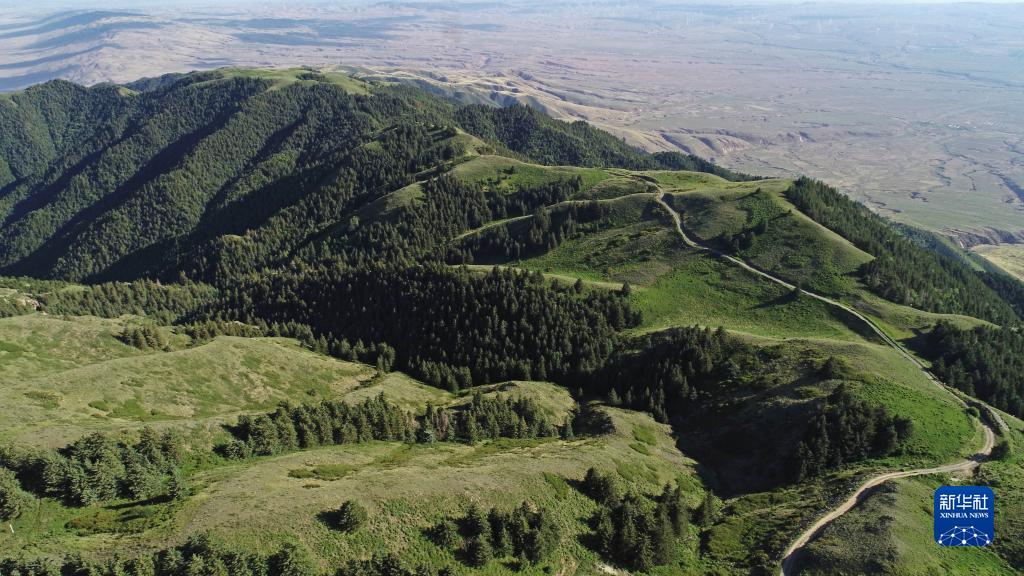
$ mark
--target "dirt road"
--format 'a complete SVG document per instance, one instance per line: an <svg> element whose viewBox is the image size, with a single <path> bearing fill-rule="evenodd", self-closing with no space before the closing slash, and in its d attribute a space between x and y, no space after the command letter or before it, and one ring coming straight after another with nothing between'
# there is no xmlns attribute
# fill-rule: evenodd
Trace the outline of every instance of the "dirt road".
<svg viewBox="0 0 1024 576"><path fill-rule="evenodd" d="M874 488L890 480L915 476L972 470L992 452L995 440L994 430L983 421L978 420L984 431L985 441L980 451L970 458L938 467L889 472L871 478L858 487L856 491L837 507L805 529L790 545L783 554L780 572L780 576L793 576L795 567L795 560L800 550L820 533L828 524L848 511L858 503ZM912 363L934 384L949 394L962 406L968 406L963 398L936 379L922 363L866 316L846 304L803 289L803 294L841 309L852 315L864 323L887 344ZM711 253L770 281L792 290L795 286L740 259L699 243L688 236L684 229L680 215L663 199L664 193L659 190L654 199L672 216L678 234L685 244L693 248ZM1004 430L1006 426L1000 416L993 411L989 411Z"/></svg>
<svg viewBox="0 0 1024 576"><path fill-rule="evenodd" d="M874 488L888 481L896 479L924 475L968 471L978 466L981 461L990 454L995 442L995 435L990 427L984 425L985 443L981 450L973 457L954 463L936 467L886 473L873 477L865 482L848 498L833 510L809 526L784 552L780 573L784 576L794 575L796 553L821 533L825 526L851 509L863 499Z"/></svg>

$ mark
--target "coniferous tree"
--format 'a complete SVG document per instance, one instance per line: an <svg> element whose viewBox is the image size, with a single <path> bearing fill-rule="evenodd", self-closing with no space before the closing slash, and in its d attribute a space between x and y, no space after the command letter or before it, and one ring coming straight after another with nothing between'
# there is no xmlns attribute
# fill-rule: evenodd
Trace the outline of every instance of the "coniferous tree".
<svg viewBox="0 0 1024 576"><path fill-rule="evenodd" d="M471 566L478 567L483 567L492 559L493 555L489 539L484 536L477 536L468 541L467 548L467 558Z"/></svg>
<svg viewBox="0 0 1024 576"><path fill-rule="evenodd" d="M13 471L0 467L0 520L10 520L20 515L29 501L29 497L22 489Z"/></svg>
<svg viewBox="0 0 1024 576"><path fill-rule="evenodd" d="M366 521L368 517L366 509L356 501L350 500L346 500L338 509L335 513L335 527L344 532L353 532L359 529Z"/></svg>
<svg viewBox="0 0 1024 576"><path fill-rule="evenodd" d="M314 563L308 552L305 549L293 544L285 544L280 551L271 558L269 562L269 572L278 576L315 576L318 572Z"/></svg>
<svg viewBox="0 0 1024 576"><path fill-rule="evenodd" d="M720 506L719 501L710 490L706 491L701 504L697 511L698 525L704 530L708 529L718 521Z"/></svg>

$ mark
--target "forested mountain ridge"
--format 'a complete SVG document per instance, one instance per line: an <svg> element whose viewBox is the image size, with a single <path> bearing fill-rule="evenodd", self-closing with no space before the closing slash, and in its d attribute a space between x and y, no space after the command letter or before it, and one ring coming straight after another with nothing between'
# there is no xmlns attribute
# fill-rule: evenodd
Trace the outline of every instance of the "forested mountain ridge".
<svg viewBox="0 0 1024 576"><path fill-rule="evenodd" d="M303 242L366 203L423 177L423 173L467 153L463 130L483 138L490 146L530 160L551 164L623 166L633 168L695 167L729 173L701 160L677 155L648 156L585 124L565 124L525 108L460 107L420 91L399 86L375 85L371 88L350 79L340 83L313 72L295 71L283 78L228 71L173 76L165 80L134 84L144 90L108 85L86 88L58 80L0 98L0 264L5 273L74 280L172 276L187 262L200 262L190 272L210 279L221 260L252 269L279 263Z"/></svg>

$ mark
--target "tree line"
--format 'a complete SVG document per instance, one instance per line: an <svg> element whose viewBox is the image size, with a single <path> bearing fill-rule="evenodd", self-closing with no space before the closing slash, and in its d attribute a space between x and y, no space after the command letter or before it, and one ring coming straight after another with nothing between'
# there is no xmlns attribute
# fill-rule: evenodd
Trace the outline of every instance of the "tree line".
<svg viewBox="0 0 1024 576"><path fill-rule="evenodd" d="M165 336L159 328L149 324L145 324L141 326L134 326L126 327L117 337L119 340L128 345L144 351L149 350L155 350L164 351L169 350L169 345Z"/></svg>
<svg viewBox="0 0 1024 576"><path fill-rule="evenodd" d="M728 335L725 330L694 326L674 329L650 335L641 336L627 342L624 350L612 356L607 364L597 371L594 382L610 403L649 412L660 422L669 422L671 414L682 414L698 404L698 397L710 393L709 386L740 374L740 364L756 362L753 348Z"/></svg>
<svg viewBox="0 0 1024 576"><path fill-rule="evenodd" d="M477 390L468 404L451 407L438 407L428 404L424 414L419 416L404 410L386 399L382 394L355 404L342 401L296 404L286 402L279 405L275 411L254 416L243 415L229 429L234 439L215 448L223 456L235 459L276 454L320 446L356 443L376 440L427 443L440 441L474 443L487 439L510 438L516 439L566 437L605 434L614 431L610 416L589 404L572 410L564 422L554 423L532 399L499 394L487 398Z"/></svg>
<svg viewBox="0 0 1024 576"><path fill-rule="evenodd" d="M876 257L861 267L859 276L870 290L889 300L928 311L965 314L1003 324L1019 322L1019 318L1014 308L986 283L986 275L980 275L961 261L922 246L908 238L892 225L860 204L819 181L801 176L786 193L787 198L802 211L816 221L842 235L859 248ZM1009 293L1005 286L1000 292Z"/></svg>
<svg viewBox="0 0 1024 576"><path fill-rule="evenodd" d="M891 416L884 407L872 407L865 401L854 397L845 384L840 384L827 398L822 408L807 425L793 457L794 478L797 482L820 475L829 469L873 457L885 456L899 452L912 431L913 423L909 419Z"/></svg>
<svg viewBox="0 0 1024 576"><path fill-rule="evenodd" d="M971 329L961 329L946 321L939 321L927 335L921 352L932 361L932 370L940 380L970 395L1017 416L1024 416L1024 379L1020 378L1024 371L1024 336L1017 329L982 326Z"/></svg>
<svg viewBox="0 0 1024 576"><path fill-rule="evenodd" d="M445 244L458 235L497 219L521 216L545 211L547 206L566 200L581 189L582 181L579 176L536 185L523 186L507 194L488 192L483 184L463 182L449 175L441 175L418 184L422 194L417 200L400 204L395 208L371 218L354 216L337 229L335 234L299 253L303 260L310 262L332 260L335 264L361 268L384 262L410 267L426 259L437 260L444 256Z"/></svg>
<svg viewBox="0 0 1024 576"><path fill-rule="evenodd" d="M541 207L550 206L570 199L582 190L583 182L579 174L571 177L531 186L519 186L514 191L507 193L493 191L486 196L488 206L494 220L527 215ZM512 166L510 170L516 170Z"/></svg>
<svg viewBox="0 0 1024 576"><path fill-rule="evenodd" d="M772 420L755 418L731 422L721 420L729 411L722 398L756 398L761 391L779 384L777 371L787 363L779 350L750 345L720 330L691 326L628 339L600 370L587 382L597 394L603 394L608 403L650 412L658 421L671 424L678 430L700 430L703 439L688 446L692 453L708 462L720 461L726 453L729 459L764 463L757 470L760 483L748 481L749 485L766 486L804 480L849 463L899 452L912 431L912 423L853 395L850 385L859 378L833 356L819 364L810 361L797 367L797 377L816 381L837 380L842 382L824 402L800 402L779 409ZM784 432L790 425L803 432L791 434ZM779 418L791 423L780 426ZM789 461L793 466L778 465Z"/></svg>
<svg viewBox="0 0 1024 576"><path fill-rule="evenodd" d="M550 513L527 502L523 502L519 507L506 511L493 507L488 512L473 503L461 518L443 520L430 530L430 537L439 546L462 558L466 564L480 569L495 559L512 557L522 566L539 564L548 558L559 544L562 537L560 528L554 521Z"/></svg>
<svg viewBox="0 0 1024 576"><path fill-rule="evenodd" d="M38 496L52 497L72 506L81 506L123 498L142 500L160 497L180 498L188 494L181 472L186 453L183 440L178 433L171 431L160 433L146 426L140 432L136 443L119 440L100 432L88 435L60 450L6 449L0 451L0 465L14 472L21 487Z"/></svg>
<svg viewBox="0 0 1024 576"><path fill-rule="evenodd" d="M217 291L211 286L190 281L183 277L174 283L163 283L146 280L126 282L112 282L82 286L72 285L57 281L46 281L22 278L0 278L0 287L12 288L24 294L34 302L30 305L11 302L11 315L41 311L53 315L92 315L107 318L116 318L122 315L144 315L161 324L170 324L181 320L213 301ZM4 306L8 299L0 300L0 316L3 316Z"/></svg>
<svg viewBox="0 0 1024 576"><path fill-rule="evenodd" d="M276 326L272 328L267 328L235 322L208 320L182 325L179 329L189 337L193 345L207 342L218 336L222 335L248 338L274 335L278 336L294 332L286 327ZM311 333L306 339L306 343L312 347Z"/></svg>
<svg viewBox="0 0 1024 576"><path fill-rule="evenodd" d="M597 502L598 509L590 520L593 531L593 543L601 555L619 565L647 572L655 567L674 563L677 558L677 540L687 534L690 521L690 512L680 488L666 485L659 496L652 498L633 492L621 493L612 476L590 468L582 482L582 491Z"/></svg>
<svg viewBox="0 0 1024 576"><path fill-rule="evenodd" d="M563 425L552 422L534 400L526 397L513 398L500 394L485 398L479 391L475 391L468 406L444 409L438 409L429 404L420 426L418 437L421 441L447 440L474 443L482 439L511 438L539 438L560 436Z"/></svg>
<svg viewBox="0 0 1024 576"><path fill-rule="evenodd" d="M102 561L87 560L78 555L69 555L59 560L44 558L29 560L9 559L0 561L0 574L15 576L187 576L199 575L220 576L432 576L449 573L446 569L439 572L425 565L412 570L406 568L392 555L376 556L368 560L352 560L336 570L323 572L306 548L293 544L284 544L271 554L262 554L241 549L205 534L193 534L183 544L164 549L152 554L143 554L127 558L118 556Z"/></svg>
<svg viewBox="0 0 1024 576"><path fill-rule="evenodd" d="M234 438L214 448L221 456L231 459L270 455L323 446L375 441L429 442L446 441L469 443L501 438L574 438L578 434L607 434L615 429L608 415L591 404L573 409L563 423L555 424L532 399L499 394L490 398L476 392L468 404L449 408L428 407L421 417L402 409L381 395L354 404L336 400L305 404L281 403L275 411L254 416L243 415L228 429ZM100 432L90 434L59 450L3 448L0 452L0 520L16 517L34 496L55 498L70 506L84 506L123 498L138 501L156 498L180 499L189 492L181 469L191 455L177 431L159 433L150 427L143 427L136 442L122 440Z"/></svg>
<svg viewBox="0 0 1024 576"><path fill-rule="evenodd" d="M437 260L438 250L443 243L461 233L490 221L493 217L487 196L481 186L467 184L447 175L427 180L420 185L423 195L419 200L402 204L394 209L371 218L354 216L342 225L335 235L301 253L304 260L312 262L333 261L335 266L340 265L363 269L382 263L388 263L398 266L412 266L424 260Z"/></svg>
<svg viewBox="0 0 1024 576"><path fill-rule="evenodd" d="M326 401L315 404L301 404L283 403L273 412L256 416L242 415L235 426L229 429L235 439L217 448L219 452L229 458L270 455L324 445L349 444L374 440L411 442L415 440L415 417L380 395L357 404L340 401Z"/></svg>
<svg viewBox="0 0 1024 576"><path fill-rule="evenodd" d="M608 205L599 201L593 200L546 208L539 208L533 213L531 218L494 226L478 233L468 236L449 248L447 260L451 264L492 263L519 260L551 251L565 241L609 226L611 222L607 218L612 211Z"/></svg>
<svg viewBox="0 0 1024 576"><path fill-rule="evenodd" d="M180 274L176 282L163 283L149 280L136 280L128 282L110 282L87 285L74 285L59 281L17 277L0 277L0 287L13 289L25 296L24 301L17 301L17 294L11 298L0 300L0 317L41 311L53 315L91 315L106 318L116 318L123 315L143 315L160 324L172 324L183 320L214 300L217 290L209 285L191 281Z"/></svg>
<svg viewBox="0 0 1024 576"><path fill-rule="evenodd" d="M332 268L297 274L279 274L224 289L220 300L207 315L212 319L240 321L247 324L295 322L308 325L328 342L339 339L385 342L395 350L395 366L433 385L452 388L467 382L493 382L513 379L558 380L567 376L593 372L602 365L614 349L617 331L639 323L640 317L620 294L598 291L577 294L570 288L560 288L545 284L542 274L496 269L482 276L436 264L403 269L380 267L353 270Z"/></svg>

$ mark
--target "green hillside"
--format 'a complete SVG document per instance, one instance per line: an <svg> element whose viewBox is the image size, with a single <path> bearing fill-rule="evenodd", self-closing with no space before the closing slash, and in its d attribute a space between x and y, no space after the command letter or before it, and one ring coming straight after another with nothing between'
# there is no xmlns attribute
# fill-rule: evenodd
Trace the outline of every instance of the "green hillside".
<svg viewBox="0 0 1024 576"><path fill-rule="evenodd" d="M18 442L56 444L73 440L92 430L119 430L137 428L145 423L164 426L177 422L209 430L237 412L271 408L284 399L298 401L312 397L333 397L358 386L373 376L370 368L317 355L288 340L224 337L193 346L178 346L167 352L143 352L120 342L116 336L137 321L127 317L119 321L77 316L66 320L32 315L0 319L0 341L3 347L0 400L11 410L0 435Z"/></svg>
<svg viewBox="0 0 1024 576"><path fill-rule="evenodd" d="M702 240L715 243L721 248L732 251L761 268L775 272L789 281L826 294L843 294L854 289L854 274L861 265L871 260L871 256L859 250L839 235L819 225L804 215L785 199L784 192L791 186L791 182L769 181L730 186L712 182L698 184L663 174L657 177L673 207L683 215L684 225Z"/></svg>
<svg viewBox="0 0 1024 576"><path fill-rule="evenodd" d="M414 181L466 153L469 142L458 134L460 128L520 157L562 164L658 167L700 160L677 156L654 157L641 154L608 135L583 124L563 124L524 108L498 109L455 105L420 91L397 86L365 84L345 76L302 70L253 71L230 70L174 76L130 90L108 85L86 88L59 81L39 85L0 101L0 186L5 190L0 205L0 266L9 273L72 279L174 275L186 258L196 263L187 270L193 276L214 276L276 264L312 237L366 203Z"/></svg>
<svg viewBox="0 0 1024 576"><path fill-rule="evenodd" d="M582 122L562 123L530 108L463 105L408 86L374 83L305 68L284 70L228 69L90 87L52 81L0 99L0 274L0 455L0 556L0 574L346 576L470 574L775 574L791 540L869 477L891 470L935 467L973 456L986 442L985 425L1001 428L970 395L1020 416L1019 364L1024 285L981 266L926 233L892 225L820 182L749 177L681 153L648 154ZM875 492L800 552L800 573L1007 573L1024 568L1013 512L1024 499L1019 471L1020 422L1007 413L995 452L968 481L999 485L1006 542L966 557L932 549L926 507L937 478L906 479ZM912 352L965 397L931 379Z"/></svg>
<svg viewBox="0 0 1024 576"><path fill-rule="evenodd" d="M600 558L576 541L576 535L588 533L584 519L595 506L572 485L591 467L624 472L627 484L645 492L657 492L665 482L685 482L695 507L701 496L692 463L677 450L666 426L658 425L641 413L612 411L616 432L610 436L570 441L510 440L474 446L447 443L431 446L384 442L322 448L236 464L219 465L192 475L193 494L185 505L149 504L135 511L146 516L145 523L111 513L121 507L69 510L43 502L15 522L16 536L0 535L6 545L29 546L37 552L70 550L99 551L162 545L200 531L231 540L234 549L273 550L282 543L297 539L316 551L323 568L352 557L391 549L407 560L440 567L459 563L453 555L431 542L426 529L442 519L456 516L470 504L516 507L525 499L553 512L566 531L559 545L561 561L593 566ZM372 521L352 538L341 538L316 517L347 499L357 499L371 511ZM563 417L571 399L562 389L542 383L521 383L500 393L534 398L545 405L557 406ZM416 383L391 381L386 389L397 396L415 395ZM111 539L111 532L122 533L115 545ZM435 397L440 404L453 401Z"/></svg>
<svg viewBox="0 0 1024 576"><path fill-rule="evenodd" d="M861 327L826 305L809 299L792 298L785 289L764 281L750 273L686 248L676 235L664 213L657 207L652 194L642 193L604 200L611 212L607 223L590 232L570 236L553 250L516 262L518 266L548 274L597 282L629 283L633 291L629 299L643 312L642 330L656 330L678 325L724 326L734 330L769 336L815 336L858 340ZM506 233L514 236L529 226L526 220L484 227L476 235L487 237ZM464 244L470 244L476 238L467 235L459 240ZM506 259L498 257L489 263L505 263Z"/></svg>
<svg viewBox="0 0 1024 576"><path fill-rule="evenodd" d="M1024 527L1019 520L1023 500L1020 450L1022 421L1005 414L1000 415L1009 427L997 442L1005 442L1006 450L1000 449L996 458L984 463L974 479L947 475L935 475L886 483L860 506L828 528L819 539L808 547L801 561L802 573L815 574L833 573L839 567L848 572L883 571L889 573L913 573L924 567L928 571L948 573L1005 574L1019 573L1021 555L1020 536ZM993 487L999 494L999 512L996 517L997 541L992 549L937 549L931 546L931 508L920 503L931 498L933 489L942 484L955 484L968 481ZM884 547L879 555L879 544Z"/></svg>
<svg viewBox="0 0 1024 576"><path fill-rule="evenodd" d="M801 574L866 573L968 573L982 575L1016 574L1015 570L991 550L982 548L943 548L932 546L932 520L929 508L920 504L930 499L935 489L946 482L936 478L899 480L882 487L853 512L829 527L825 533L808 548Z"/></svg>

